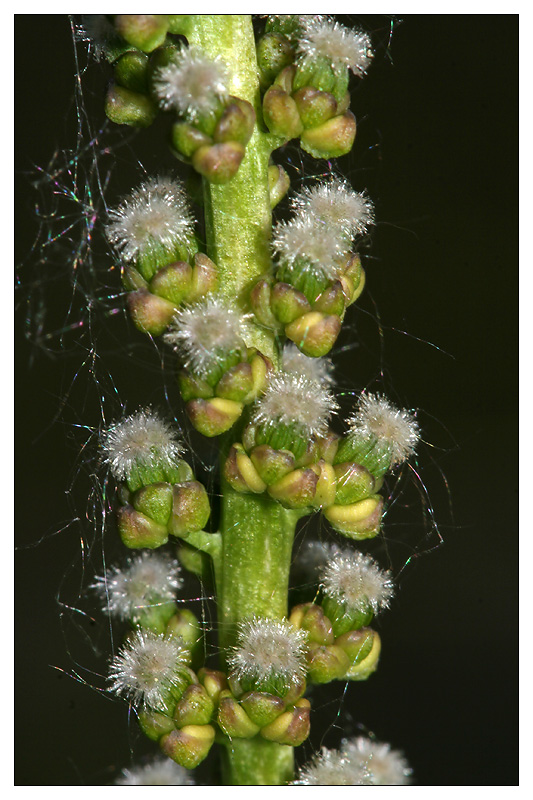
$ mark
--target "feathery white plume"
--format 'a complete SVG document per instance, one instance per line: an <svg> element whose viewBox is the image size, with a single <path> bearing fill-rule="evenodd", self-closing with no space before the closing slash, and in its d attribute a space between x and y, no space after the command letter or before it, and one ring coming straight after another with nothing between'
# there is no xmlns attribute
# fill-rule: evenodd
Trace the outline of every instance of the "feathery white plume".
<svg viewBox="0 0 533 800"><path fill-rule="evenodd" d="M303 434L310 437L324 435L327 431L329 418L337 410L338 406L333 394L326 384L315 381L298 374L289 374L285 372L279 372L272 375L267 389L255 405L253 412L253 422L259 424L295 426L301 430Z"/></svg>
<svg viewBox="0 0 533 800"><path fill-rule="evenodd" d="M241 624L237 644L228 660L238 679L244 679L262 683L271 679L279 679L288 687L302 679L305 675L306 633L293 627L287 620L277 621L261 618L255 618Z"/></svg>
<svg viewBox="0 0 533 800"><path fill-rule="evenodd" d="M381 743L365 737L359 737L349 740L343 740L340 753L353 765L364 765L370 773L370 784L375 785L407 785L411 783L412 770L402 753L392 749L388 743Z"/></svg>
<svg viewBox="0 0 533 800"><path fill-rule="evenodd" d="M163 785L195 785L190 773L185 769L177 764L169 758L163 757L153 759L153 761L142 766L137 766L130 769L124 769L121 776L116 780L115 785L121 785L154 786Z"/></svg>
<svg viewBox="0 0 533 800"><path fill-rule="evenodd" d="M363 438L374 437L380 442L384 443L389 447L391 455L391 467L404 462L414 453L420 437L419 426L413 414L405 409L398 409L383 396L378 394L362 394L356 412L348 419L349 435L358 436Z"/></svg>
<svg viewBox="0 0 533 800"><path fill-rule="evenodd" d="M387 608L394 592L390 572L381 570L372 558L356 551L343 550L336 553L327 561L320 574L321 588L327 596L342 602L352 610L363 610L369 604L375 614L380 610Z"/></svg>
<svg viewBox="0 0 533 800"><path fill-rule="evenodd" d="M306 187L292 198L292 206L300 219L308 214L316 218L319 228L327 230L333 226L341 231L342 235L350 240L358 236L366 234L369 228L375 222L373 205L366 193L359 193L353 190L347 182L335 178L329 181L321 183L311 187Z"/></svg>
<svg viewBox="0 0 533 800"><path fill-rule="evenodd" d="M333 370L334 369L332 360L327 357L315 358L307 356L301 352L295 344L291 342L285 344L282 354L282 362L281 366L283 371L291 375L296 375L326 386L332 386L334 383Z"/></svg>
<svg viewBox="0 0 533 800"><path fill-rule="evenodd" d="M228 86L229 80L228 69L221 59L208 57L199 48L192 46L179 51L169 64L157 70L154 77L155 90L165 109L173 108L192 121L212 112L228 97Z"/></svg>
<svg viewBox="0 0 533 800"><path fill-rule="evenodd" d="M360 31L351 30L336 22L329 19L317 19L310 17L301 21L302 31L298 41L298 49L299 61L305 68L319 58L327 60L334 72L343 67L347 68L357 76L362 77L368 68L372 58L371 41L368 35Z"/></svg>

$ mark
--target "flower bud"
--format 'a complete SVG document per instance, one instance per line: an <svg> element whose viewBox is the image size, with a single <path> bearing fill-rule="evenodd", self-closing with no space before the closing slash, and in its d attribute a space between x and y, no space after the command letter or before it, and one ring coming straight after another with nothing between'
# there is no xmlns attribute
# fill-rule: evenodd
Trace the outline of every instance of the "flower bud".
<svg viewBox="0 0 533 800"><path fill-rule="evenodd" d="M320 458L324 459L327 463L332 464L334 461L337 450L340 437L332 431L329 431L325 436L321 437L317 440L318 452Z"/></svg>
<svg viewBox="0 0 533 800"><path fill-rule="evenodd" d="M317 298L314 305L314 310L329 314L333 314L342 318L344 314L347 303L347 301L342 282L341 280L336 280L321 293Z"/></svg>
<svg viewBox="0 0 533 800"><path fill-rule="evenodd" d="M373 636L372 647L368 655L359 662L352 665L346 673L345 678L348 680L366 680L377 668L381 651L381 639L377 632L373 631Z"/></svg>
<svg viewBox="0 0 533 800"><path fill-rule="evenodd" d="M285 476L290 472L294 470L295 460L294 454L287 450L276 450L266 444L254 447L250 454L250 458L262 480L268 485L275 483Z"/></svg>
<svg viewBox="0 0 533 800"><path fill-rule="evenodd" d="M213 138L215 143L236 142L244 146L247 144L252 135L255 123L255 112L252 106L246 101L232 97L230 102L225 108L217 124L213 133Z"/></svg>
<svg viewBox="0 0 533 800"><path fill-rule="evenodd" d="M110 120L117 124L143 128L151 125L157 115L157 108L153 102L148 96L119 85L112 85L108 90L105 101L105 113Z"/></svg>
<svg viewBox="0 0 533 800"><path fill-rule="evenodd" d="M268 492L273 499L277 500L286 507L291 509L304 508L312 505L315 495L318 478L317 474L311 469L297 469L287 475L268 487Z"/></svg>
<svg viewBox="0 0 533 800"><path fill-rule="evenodd" d="M317 508L325 508L334 504L336 495L336 480L334 468L322 459L318 464L320 471L316 488L315 496L313 505Z"/></svg>
<svg viewBox="0 0 533 800"><path fill-rule="evenodd" d="M186 262L182 261L178 261L163 267L156 272L150 283L150 291L154 294L167 300L175 307L182 303L188 296L190 291L192 276L192 267Z"/></svg>
<svg viewBox="0 0 533 800"><path fill-rule="evenodd" d="M192 725L207 725L211 720L215 707L213 702L203 686L199 684L191 684L184 692L181 698L176 705L174 712L174 719L178 728L182 728Z"/></svg>
<svg viewBox="0 0 533 800"><path fill-rule="evenodd" d="M322 607L333 625L333 630L336 637L340 636L351 631L355 631L369 624L373 617L373 610L370 604L362 602L356 607L351 607L338 598L325 596L322 600Z"/></svg>
<svg viewBox="0 0 533 800"><path fill-rule="evenodd" d="M148 81L147 70L149 58L146 54L136 51L131 51L121 56L115 63L115 70L114 74L116 82L120 85L135 92L143 93L147 93L148 89Z"/></svg>
<svg viewBox="0 0 533 800"><path fill-rule="evenodd" d="M172 487L167 483L153 483L138 490L133 497L133 505L136 511L140 512L161 525L167 526L172 511L173 497Z"/></svg>
<svg viewBox="0 0 533 800"><path fill-rule="evenodd" d="M358 630L348 631L335 639L335 644L343 650L351 662L352 666L358 664L366 658L372 650L374 634L372 629L365 627Z"/></svg>
<svg viewBox="0 0 533 800"><path fill-rule="evenodd" d="M122 269L122 282L126 291L134 291L140 289L148 290L149 284L137 269L136 269L130 265L125 265Z"/></svg>
<svg viewBox="0 0 533 800"><path fill-rule="evenodd" d="M164 43L168 28L168 21L166 15L115 15L114 22L117 31L123 39L136 48L145 52L151 52Z"/></svg>
<svg viewBox="0 0 533 800"><path fill-rule="evenodd" d="M271 289L271 283L266 279L262 278L255 284L250 293L250 302L253 312L260 324L275 330L279 328L279 324L272 312L270 307Z"/></svg>
<svg viewBox="0 0 533 800"><path fill-rule="evenodd" d="M267 740L294 747L302 744L309 735L310 729L310 704L307 699L303 698L298 700L294 708L281 714L276 720L261 729L261 736Z"/></svg>
<svg viewBox="0 0 533 800"><path fill-rule="evenodd" d="M299 137L303 130L303 126L299 116L297 107L295 102L290 95L279 86L274 85L269 88L264 97L263 102L263 114L265 123L272 134L288 140Z"/></svg>
<svg viewBox="0 0 533 800"><path fill-rule="evenodd" d="M373 495L365 499L349 505L333 505L323 511L324 515L336 530L353 539L360 540L375 537L379 531L383 506L383 499L377 495Z"/></svg>
<svg viewBox="0 0 533 800"><path fill-rule="evenodd" d="M222 691L220 695L219 702L217 720L219 726L226 735L231 738L251 738L259 732L259 726L252 722L245 710L229 691Z"/></svg>
<svg viewBox="0 0 533 800"><path fill-rule="evenodd" d="M277 76L274 82L274 86L279 88L290 95L292 94L294 77L297 68L293 65L289 65L282 70Z"/></svg>
<svg viewBox="0 0 533 800"><path fill-rule="evenodd" d="M205 689L207 693L212 700L214 704L218 704L221 692L228 689L227 679L224 673L220 671L211 670L206 668L201 668L198 672L198 677L202 685Z"/></svg>
<svg viewBox="0 0 533 800"><path fill-rule="evenodd" d="M259 41L257 45L257 55L260 77L260 81L263 88L266 88L272 84L275 78L282 69L292 64L294 57L294 51L288 39L283 34L271 32L264 35Z"/></svg>
<svg viewBox="0 0 533 800"><path fill-rule="evenodd" d="M312 603L308 603L293 607L289 620L294 626L306 631L308 643L315 643L321 645L332 645L335 639L331 623L324 613L321 607Z"/></svg>
<svg viewBox="0 0 533 800"><path fill-rule="evenodd" d="M198 148L192 156L192 163L195 169L208 180L213 183L218 184L226 183L235 175L241 163L245 153L244 146L238 142L232 141L209 146L205 145Z"/></svg>
<svg viewBox="0 0 533 800"><path fill-rule="evenodd" d="M187 404L190 400L201 399L208 399L212 397L214 393L213 389L209 383L198 376L192 374L186 370L180 370L177 375L178 384L182 398Z"/></svg>
<svg viewBox="0 0 533 800"><path fill-rule="evenodd" d="M276 317L281 323L286 324L293 322L304 314L311 311L311 306L304 294L287 283L280 282L275 284L272 288L270 303L272 310Z"/></svg>
<svg viewBox="0 0 533 800"><path fill-rule="evenodd" d="M177 537L187 538L189 533L203 529L210 515L210 507L207 493L203 485L196 481L187 481L173 486L173 501L172 514L168 524L169 533Z"/></svg>
<svg viewBox="0 0 533 800"><path fill-rule="evenodd" d="M335 644L326 646L311 643L309 646L308 658L308 676L312 682L321 684L330 682L338 679L343 678L350 666L350 661L343 649Z"/></svg>
<svg viewBox="0 0 533 800"><path fill-rule="evenodd" d="M205 133L189 123L185 122L177 122L172 126L170 137L171 146L181 155L190 160L198 148L202 146L208 146L212 144L212 138Z"/></svg>
<svg viewBox="0 0 533 800"><path fill-rule="evenodd" d="M187 403L186 408L187 413L194 427L201 433L206 436L211 438L226 432L232 427L242 414L243 408L242 404L231 400L220 398L214 398L207 400L199 399L193 400Z"/></svg>
<svg viewBox="0 0 533 800"><path fill-rule="evenodd" d="M295 343L304 354L314 357L324 356L330 351L338 336L341 328L341 321L339 317L334 315L325 315L320 312L313 311L305 314L286 326L285 331L288 338Z"/></svg>
<svg viewBox="0 0 533 800"><path fill-rule="evenodd" d="M176 728L172 716L167 715L157 711L145 709L139 713L138 719L141 729L146 736L153 741L158 741L164 735L169 733Z"/></svg>
<svg viewBox="0 0 533 800"><path fill-rule="evenodd" d="M335 464L334 469L336 480L336 493L334 502L338 505L345 505L352 504L369 496L375 492L375 480L372 474L364 467L359 464L351 462L344 462L339 464Z"/></svg>
<svg viewBox="0 0 533 800"><path fill-rule="evenodd" d="M290 186L290 179L286 171L281 166L272 164L268 167L268 177L270 197L270 205L271 209L275 208L276 206L286 194Z"/></svg>
<svg viewBox="0 0 533 800"><path fill-rule="evenodd" d="M320 91L308 86L299 89L293 94L293 98L297 106L300 117L303 124L304 128L308 129L317 127L338 114L336 98L328 92Z"/></svg>
<svg viewBox="0 0 533 800"><path fill-rule="evenodd" d="M192 271L192 279L188 299L189 302L195 302L216 289L217 283L217 268L215 263L206 255L202 253L196 253L194 257L194 263Z"/></svg>
<svg viewBox="0 0 533 800"><path fill-rule="evenodd" d="M135 549L142 548L146 548L153 549L159 547L168 541L168 534L166 526L160 524L150 519L142 513L138 512L129 504L120 508L117 513L117 521L119 533L123 542L127 547Z"/></svg>
<svg viewBox="0 0 533 800"><path fill-rule="evenodd" d="M285 700L275 695L264 692L251 691L247 693L241 698L240 703L253 723L257 725L261 728L271 723L285 710L286 704Z"/></svg>
<svg viewBox="0 0 533 800"><path fill-rule="evenodd" d="M266 485L255 468L251 460L244 451L243 446L237 443L230 450L224 466L224 477L236 491L243 492L261 493L265 491Z"/></svg>
<svg viewBox="0 0 533 800"><path fill-rule="evenodd" d="M314 128L304 130L300 140L302 148L313 157L326 159L337 158L350 152L354 142L356 131L356 122L353 113L348 110L343 116L336 116L324 123Z"/></svg>
<svg viewBox="0 0 533 800"><path fill-rule="evenodd" d="M193 612L185 608L179 608L176 612L169 620L166 629L166 636L172 635L180 638L187 647L192 650L201 639L200 627L197 619Z"/></svg>
<svg viewBox="0 0 533 800"><path fill-rule="evenodd" d="M143 332L156 336L161 335L168 327L176 310L174 304L163 298L153 294L143 288L136 291L129 293L127 297L127 302L130 315L137 328Z"/></svg>
<svg viewBox="0 0 533 800"><path fill-rule="evenodd" d="M218 397L238 402L245 402L246 398L253 392L253 378L251 365L245 362L241 362L226 371L216 386L215 393Z"/></svg>
<svg viewBox="0 0 533 800"><path fill-rule="evenodd" d="M215 731L211 725L188 725L179 730L175 730L162 737L160 741L161 750L169 757L186 769L192 769L199 765L206 757L214 741Z"/></svg>

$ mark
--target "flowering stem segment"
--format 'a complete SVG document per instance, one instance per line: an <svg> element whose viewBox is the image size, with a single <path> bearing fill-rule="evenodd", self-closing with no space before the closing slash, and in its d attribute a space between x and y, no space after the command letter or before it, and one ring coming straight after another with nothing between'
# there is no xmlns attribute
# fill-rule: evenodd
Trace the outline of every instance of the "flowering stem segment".
<svg viewBox="0 0 533 800"><path fill-rule="evenodd" d="M216 262L219 272L219 295L232 303L236 302L242 312L249 312L248 293L254 282L270 268L271 208L268 174L269 158L274 145L272 137L263 130L256 50L251 17L247 15L194 15L188 42L199 46L208 57L220 57L230 68L229 92L250 103L255 108L257 123L246 149L246 154L235 176L226 184L214 184L204 179L204 199L208 255ZM256 347L277 364L278 358L272 333L250 322L248 326L247 345Z"/></svg>

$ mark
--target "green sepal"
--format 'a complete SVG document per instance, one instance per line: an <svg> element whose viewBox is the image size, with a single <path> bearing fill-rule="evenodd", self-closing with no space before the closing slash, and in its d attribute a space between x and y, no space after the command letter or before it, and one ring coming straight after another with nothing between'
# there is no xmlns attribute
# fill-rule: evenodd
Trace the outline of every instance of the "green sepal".
<svg viewBox="0 0 533 800"><path fill-rule="evenodd" d="M164 43L168 28L168 20L167 15L115 15L114 23L118 34L131 45L145 52L151 52Z"/></svg>
<svg viewBox="0 0 533 800"><path fill-rule="evenodd" d="M117 83L122 86L135 92L146 94L148 91L148 66L149 58L146 54L139 51L129 51L120 57L116 62L114 68L114 76Z"/></svg>
<svg viewBox="0 0 533 800"><path fill-rule="evenodd" d="M116 124L142 128L149 127L156 118L158 110L151 98L146 95L116 84L109 88L105 101L105 112L107 117Z"/></svg>
<svg viewBox="0 0 533 800"><path fill-rule="evenodd" d="M174 730L161 738L160 743L161 751L185 769L195 769L207 756L215 738L215 729L209 725L188 725L179 730Z"/></svg>
<svg viewBox="0 0 533 800"><path fill-rule="evenodd" d="M257 425L255 428L255 445L268 445L274 450L281 450L290 451L294 456L297 459L305 453L308 442L308 438L301 427L296 424L290 425L286 425L276 421L270 421L270 422Z"/></svg>
<svg viewBox="0 0 533 800"><path fill-rule="evenodd" d="M305 129L314 128L332 118L337 114L337 102L335 98L331 93L317 90L310 87L303 87L294 92L293 97L298 109L299 114Z"/></svg>
<svg viewBox="0 0 533 800"><path fill-rule="evenodd" d="M226 735L231 738L253 738L259 731L259 726L252 721L237 699L227 690L220 692L217 718L217 722L219 726Z"/></svg>
<svg viewBox="0 0 533 800"><path fill-rule="evenodd" d="M259 77L262 88L265 89L271 85L280 71L293 63L295 54L290 42L286 36L281 33L271 31L260 38L257 45L257 59L259 70Z"/></svg>
<svg viewBox="0 0 533 800"><path fill-rule="evenodd" d="M363 499L371 495L375 492L375 480L373 476L367 468L358 463L350 462L335 463L334 469L336 478L336 486L335 503L341 505L351 504Z"/></svg>
<svg viewBox="0 0 533 800"><path fill-rule="evenodd" d="M128 547L134 549L139 549L143 548L154 549L160 547L168 541L168 534L166 526L161 525L137 511L129 504L120 508L117 513L118 519L118 527L119 533L124 544Z"/></svg>
<svg viewBox="0 0 533 800"><path fill-rule="evenodd" d="M329 60L324 57L317 57L312 63L308 62L298 65L293 82L293 90L294 92L305 87L310 87L323 92L331 93L337 102L342 102L348 88L349 80L349 71L347 67L341 65L333 69Z"/></svg>
<svg viewBox="0 0 533 800"><path fill-rule="evenodd" d="M316 159L327 159L336 158L348 154L352 149L356 133L356 122L353 113L348 110L345 114L336 116L316 127L304 130L300 139L301 148Z"/></svg>
<svg viewBox="0 0 533 800"><path fill-rule="evenodd" d="M253 723L261 728L273 722L286 708L286 702L281 698L275 695L264 692L251 691L247 693L241 698L240 703Z"/></svg>
<svg viewBox="0 0 533 800"><path fill-rule="evenodd" d="M134 462L127 477L127 484L130 491L136 493L140 488L154 484L167 483L174 484L190 480L193 475L191 467L180 458L175 465L160 463L156 463L149 465L143 464L139 462Z"/></svg>
<svg viewBox="0 0 533 800"><path fill-rule="evenodd" d="M192 267L186 261L177 261L159 269L153 277L150 283L150 291L155 294L167 300L175 306L179 305L186 299L191 287L192 275Z"/></svg>
<svg viewBox="0 0 533 800"><path fill-rule="evenodd" d="M331 622L335 638L351 631L358 630L369 625L373 617L373 611L371 606L366 597L361 597L359 607L354 608L340 600L328 596L324 596L321 603L323 610Z"/></svg>
<svg viewBox="0 0 533 800"><path fill-rule="evenodd" d="M288 450L277 450L266 444L255 446L250 454L250 458L259 475L266 484L269 485L281 479L295 468L295 458L293 453Z"/></svg>
<svg viewBox="0 0 533 800"><path fill-rule="evenodd" d="M308 262L302 259L296 259L291 266L282 264L277 268L276 277L277 281L290 285L303 294L310 304L314 304L316 300L330 284L330 280L321 269L309 264Z"/></svg>
<svg viewBox="0 0 533 800"><path fill-rule="evenodd" d="M390 469L391 463L391 446L385 441L377 439L375 436L365 437L358 435L350 435L340 440L338 449L335 457L334 464L351 461L363 466L376 478L380 478Z"/></svg>
<svg viewBox="0 0 533 800"><path fill-rule="evenodd" d="M350 631L340 636L335 640L335 644L343 649L350 661L352 665L357 665L369 655L373 647L374 631L370 628L363 628L356 631Z"/></svg>
<svg viewBox="0 0 533 800"><path fill-rule="evenodd" d="M212 144L212 138L191 124L186 122L177 122L172 126L170 137L172 146L176 151L187 159L190 160L198 148L202 146L208 146Z"/></svg>
<svg viewBox="0 0 533 800"><path fill-rule="evenodd" d="M210 508L209 499L204 486L197 481L187 481L173 486L173 504L171 517L168 526L169 533L174 536L186 538L189 533L203 529L210 517Z"/></svg>
<svg viewBox="0 0 533 800"><path fill-rule="evenodd" d="M233 142L237 142L244 146L247 144L251 137L254 129L256 116L253 107L247 102L235 97L230 97L230 102L225 108L213 132L213 139L215 143Z"/></svg>
<svg viewBox="0 0 533 800"><path fill-rule="evenodd" d="M206 691L204 687L199 684L193 684L186 688L181 698L176 705L174 712L174 719L178 728L182 728L191 725L206 725L211 721L215 707L213 702Z"/></svg>
<svg viewBox="0 0 533 800"><path fill-rule="evenodd" d="M157 597L154 596L153 600L143 608L137 609L132 617L131 621L134 626L144 629L148 629L158 634L162 634L166 632L169 621L176 612L176 606L175 602L171 601L163 603L159 603Z"/></svg>
<svg viewBox="0 0 533 800"><path fill-rule="evenodd" d="M323 684L342 678L350 666L350 662L344 651L339 647L334 644L325 646L313 643L310 643L307 658L307 666L309 679L314 683Z"/></svg>

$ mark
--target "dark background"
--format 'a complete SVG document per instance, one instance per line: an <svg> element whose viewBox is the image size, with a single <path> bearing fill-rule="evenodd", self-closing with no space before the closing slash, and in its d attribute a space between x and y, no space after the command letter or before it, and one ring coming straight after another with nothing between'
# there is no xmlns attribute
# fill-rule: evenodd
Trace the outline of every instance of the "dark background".
<svg viewBox="0 0 533 800"><path fill-rule="evenodd" d="M313 745L337 746L342 732L354 733L358 722L405 752L421 785L512 785L517 783L517 435L517 73L518 17L513 15L409 16L396 23L388 56L384 49L389 21L386 17L343 18L344 24L362 23L380 44L371 72L353 95L359 130L355 150L338 165L359 190L367 186L376 204L378 221L368 264L368 289L336 348L340 388L381 387L405 405L418 408L425 441L418 463L444 543L417 510L416 482L407 486L415 499L386 530L384 550L396 575L401 570L398 598L379 624L385 646L379 671L365 684L352 684L340 703L341 686L323 696L324 729L314 728ZM89 525L67 524L76 515L92 514L86 500L92 466L84 467L79 449L88 436L78 425L98 426L100 395L109 413L118 411L116 397L127 397L129 409L136 403L163 402L154 350L135 338L120 314L87 337L85 327L64 336L62 355L57 336L47 341L51 354L35 344L41 288L49 306L44 329L56 330L67 317L72 293L68 279L49 280L31 254L36 225L32 209L36 201L28 176L34 165L46 166L56 147L76 147L76 117L71 104L75 72L68 18L56 15L16 16L16 240L21 288L17 291L16 364L16 581L16 783L28 785L104 785L151 745L138 737L124 705L101 693L110 633L100 615L86 616L68 606L87 610L87 586L102 560L102 542ZM111 182L111 194L128 189L135 170L130 151L117 150L116 160L128 185ZM156 168L164 147L140 136L143 164ZM98 80L86 96L93 115L101 115ZM290 159L293 180L302 165L292 145L277 160ZM122 330L135 339L126 359L118 344ZM113 536L106 534L104 553L118 552ZM93 341L100 357L93 361L87 342ZM356 349L344 348L355 336L361 343Z"/></svg>

